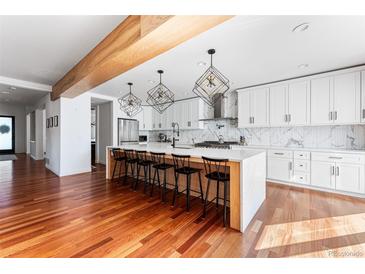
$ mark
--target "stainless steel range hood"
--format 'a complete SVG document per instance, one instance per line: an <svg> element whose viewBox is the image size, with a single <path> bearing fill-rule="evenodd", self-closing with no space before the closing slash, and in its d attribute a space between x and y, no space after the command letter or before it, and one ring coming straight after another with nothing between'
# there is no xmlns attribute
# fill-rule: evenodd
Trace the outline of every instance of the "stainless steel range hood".
<svg viewBox="0 0 365 274"><path fill-rule="evenodd" d="M226 104L225 103L226 98L220 94L215 94L213 98L214 101L215 99L214 110L214 115L212 118L200 119L198 120L201 121L209 121L228 120L237 120L237 118L230 117L226 117L225 114L225 110Z"/></svg>

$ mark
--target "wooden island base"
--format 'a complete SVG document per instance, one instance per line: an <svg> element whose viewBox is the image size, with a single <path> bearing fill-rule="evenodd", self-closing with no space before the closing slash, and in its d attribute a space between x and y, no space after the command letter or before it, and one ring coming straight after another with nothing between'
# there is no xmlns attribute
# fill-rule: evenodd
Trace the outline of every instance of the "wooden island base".
<svg viewBox="0 0 365 274"><path fill-rule="evenodd" d="M230 176L229 193L228 195L229 199L228 207L229 205L230 223L230 227L236 230L240 230L240 162L229 161L228 163ZM207 181L205 177L205 173L202 159L200 158L191 157L191 166L193 167L202 169L201 174L203 189L203 193L205 196ZM108 148L107 155L107 163L106 178L111 180L115 163L115 162L111 154L111 150ZM191 196L199 196L198 192L199 190L199 182L197 174L193 174L191 178ZM167 178L168 188L172 189L175 182L173 169L167 170ZM208 200L212 200L216 194L216 183L212 181L208 198ZM186 185L186 181L185 176L180 176L179 181L179 185L180 189L185 189ZM223 184L220 184L219 194L220 198L223 198ZM166 155L166 161L172 164L172 158L170 155ZM124 161L121 168L121 174L124 174ZM160 174L160 180L163 181L163 171ZM140 175L141 177L143 175L143 171L141 168ZM154 169L152 169L152 178L153 176ZM118 174L118 170L116 170L116 177Z"/></svg>

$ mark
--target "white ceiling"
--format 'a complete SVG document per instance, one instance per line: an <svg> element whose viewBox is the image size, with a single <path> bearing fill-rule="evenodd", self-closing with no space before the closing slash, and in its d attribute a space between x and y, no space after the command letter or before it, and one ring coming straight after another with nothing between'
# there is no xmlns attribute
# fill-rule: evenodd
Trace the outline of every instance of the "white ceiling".
<svg viewBox="0 0 365 274"><path fill-rule="evenodd" d="M207 67L197 66L198 61L204 61L209 65L209 58L206 52L209 48L216 48L216 53L214 59L215 66L233 82L232 89L329 70L358 64L365 63L365 16L236 16L236 17L125 73L93 89L94 92L118 97L129 91L126 82L134 82L134 93L143 99L147 98L145 93L158 82L157 68L165 70L163 81L175 94L175 99L194 96L191 91L195 81L204 71ZM304 32L292 32L292 28L304 22L310 22L310 28ZM302 63L310 64L308 68L297 68ZM155 80L156 83L150 83L149 80Z"/></svg>
<svg viewBox="0 0 365 274"><path fill-rule="evenodd" d="M0 83L0 103L8 103L15 104L28 105L32 105L36 103L41 97L45 96L48 92L39 90L16 87L16 89L12 90L9 85Z"/></svg>
<svg viewBox="0 0 365 274"><path fill-rule="evenodd" d="M64 75L108 34L120 23L127 17L123 15L115 16L0 16L0 75L32 82L52 85Z"/></svg>

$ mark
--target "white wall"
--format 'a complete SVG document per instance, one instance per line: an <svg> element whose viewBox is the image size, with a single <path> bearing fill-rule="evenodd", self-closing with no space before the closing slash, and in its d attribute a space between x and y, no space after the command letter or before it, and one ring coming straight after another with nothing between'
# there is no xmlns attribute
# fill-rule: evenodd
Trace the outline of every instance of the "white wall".
<svg viewBox="0 0 365 274"><path fill-rule="evenodd" d="M60 170L59 175L63 176L91 171L91 138L90 134L91 118L91 114L90 107L91 103L89 94L85 93L75 98L61 98L59 122L61 144L60 145L61 151Z"/></svg>
<svg viewBox="0 0 365 274"><path fill-rule="evenodd" d="M112 102L103 104L97 106L97 117L98 115L97 124L97 144L98 144L96 153L98 156L97 161L98 159L98 163L105 164L106 164L106 146L108 146L112 145L113 140L112 135Z"/></svg>
<svg viewBox="0 0 365 274"><path fill-rule="evenodd" d="M9 103L0 103L0 115L4 115L15 116L15 152L18 153L25 153L26 151L26 116L25 107L22 105L17 105Z"/></svg>
<svg viewBox="0 0 365 274"><path fill-rule="evenodd" d="M60 137L60 99L51 102L49 94L46 97L41 99L46 101L46 119L58 115L59 117L59 127L47 128L46 131L46 156L47 160L46 163L46 167L56 174L60 175L60 155L61 147L60 149L61 144Z"/></svg>

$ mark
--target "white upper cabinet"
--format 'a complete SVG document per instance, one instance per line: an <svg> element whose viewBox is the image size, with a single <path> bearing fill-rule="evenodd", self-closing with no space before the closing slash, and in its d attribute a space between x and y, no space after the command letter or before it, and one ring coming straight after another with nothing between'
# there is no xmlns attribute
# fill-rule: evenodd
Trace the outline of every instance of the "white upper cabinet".
<svg viewBox="0 0 365 274"><path fill-rule="evenodd" d="M309 86L307 81L300 82L294 82L294 83L278 85L270 87L270 126L303 125L307 125L309 122L310 105L309 98Z"/></svg>
<svg viewBox="0 0 365 274"><path fill-rule="evenodd" d="M238 93L238 127L243 128L252 126L251 121L250 99L250 91L242 91Z"/></svg>
<svg viewBox="0 0 365 274"><path fill-rule="evenodd" d="M238 127L263 127L269 125L269 112L268 114L269 106L269 88L256 88L258 89L246 90L239 92L238 97Z"/></svg>
<svg viewBox="0 0 365 274"><path fill-rule="evenodd" d="M351 124L360 122L360 72L352 72L349 73L316 79L311 80L311 124L315 125L326 124Z"/></svg>
<svg viewBox="0 0 365 274"><path fill-rule="evenodd" d="M156 110L152 110L152 115L151 130L171 130L173 121L179 124L180 129L199 129L204 127L203 122L198 120L203 118L204 104L202 100L197 98L186 100L176 102L165 110L161 115Z"/></svg>
<svg viewBox="0 0 365 274"><path fill-rule="evenodd" d="M288 123L288 94L287 89L288 91L288 86L289 85L286 84L282 85L274 86L270 87L270 122L271 127L272 126L280 126L287 125Z"/></svg>
<svg viewBox="0 0 365 274"><path fill-rule="evenodd" d="M362 85L361 90L361 109L360 113L361 117L361 120L364 124L365 120L365 72L364 70L361 74L362 79L361 81Z"/></svg>
<svg viewBox="0 0 365 274"><path fill-rule="evenodd" d="M269 105L269 89L267 88L260 88L252 91L251 98L251 109L253 124L255 126L268 126L269 124L269 114L268 112L269 108L268 103Z"/></svg>
<svg viewBox="0 0 365 274"><path fill-rule="evenodd" d="M304 125L308 125L310 121L310 96L309 81L302 81L300 82L295 82L288 85L288 121L289 125L298 125L296 126Z"/></svg>
<svg viewBox="0 0 365 274"><path fill-rule="evenodd" d="M333 91L333 119L335 123L343 124L360 122L360 111L359 113L360 105L360 72L356 72L352 73L348 73L334 76Z"/></svg>
<svg viewBox="0 0 365 274"><path fill-rule="evenodd" d="M332 109L331 104L332 82L332 77L325 77L311 80L311 124L315 125L318 124L327 124L332 123Z"/></svg>

